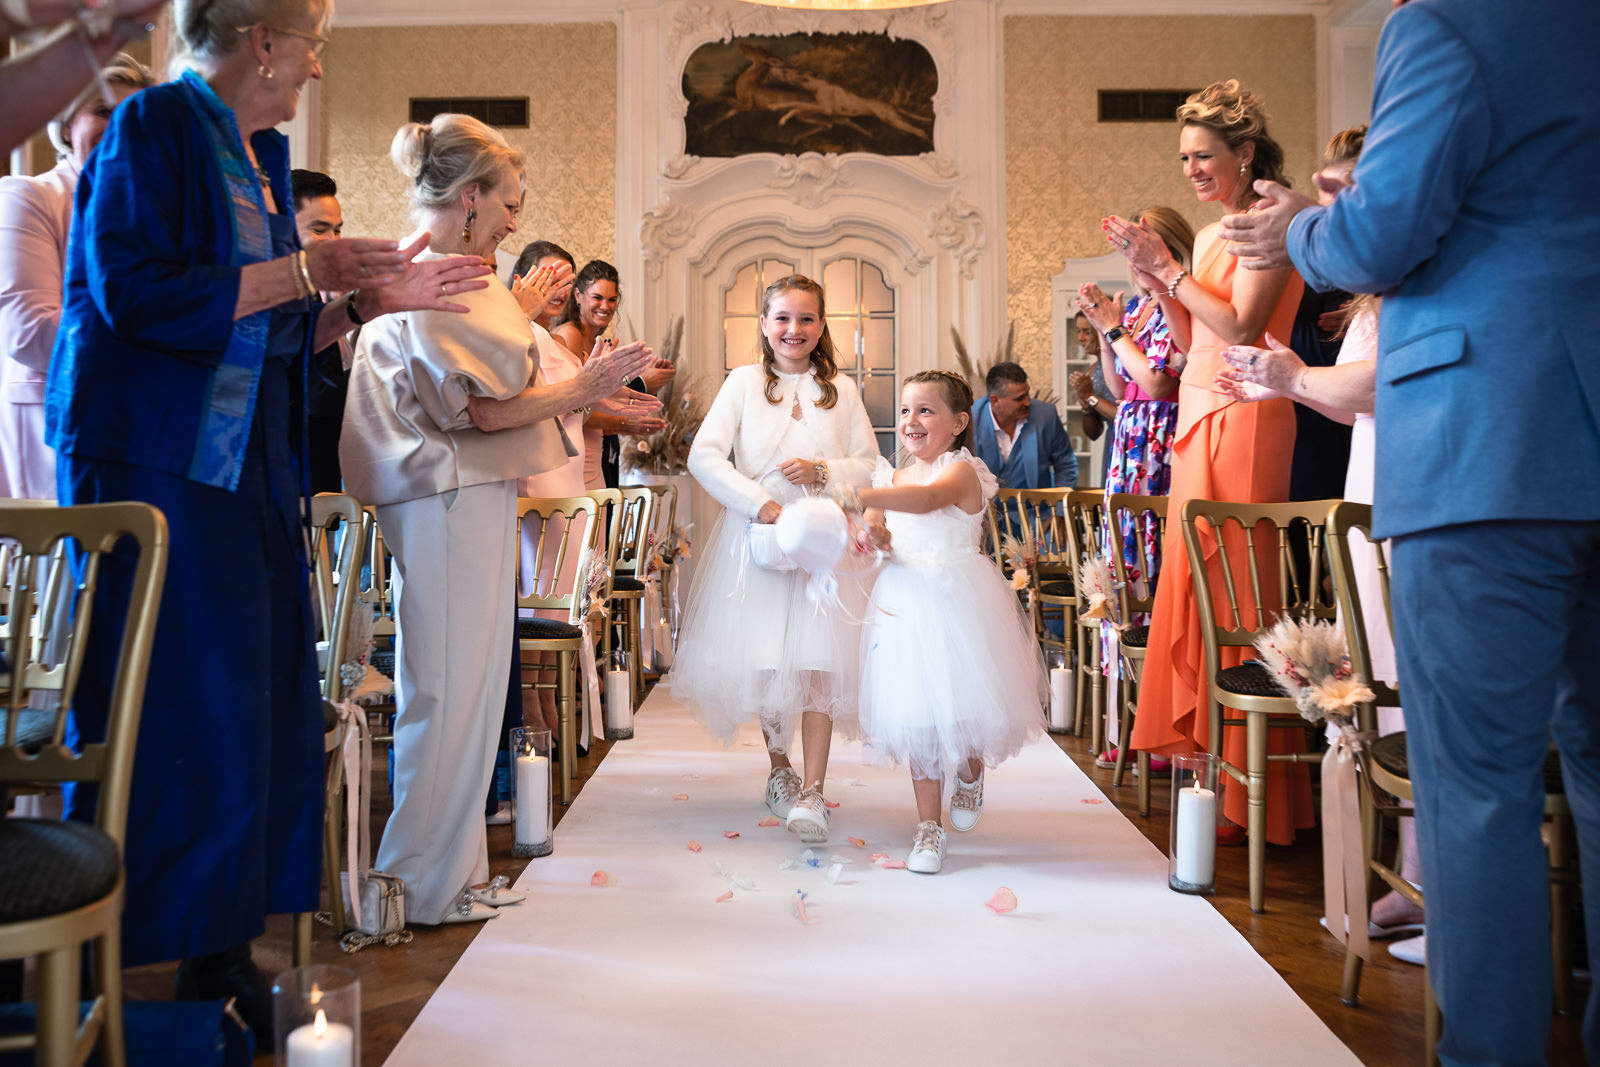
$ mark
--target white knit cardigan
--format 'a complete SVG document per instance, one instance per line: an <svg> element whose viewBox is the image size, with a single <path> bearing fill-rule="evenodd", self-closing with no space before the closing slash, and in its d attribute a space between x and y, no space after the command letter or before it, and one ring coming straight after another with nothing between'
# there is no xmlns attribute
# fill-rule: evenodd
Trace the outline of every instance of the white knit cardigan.
<svg viewBox="0 0 1600 1067"><path fill-rule="evenodd" d="M844 373L832 379L839 397L830 410L819 407L820 388L813 374L780 377L778 404L769 403L764 395L765 375L759 363L739 367L729 373L700 426L690 451L688 468L701 486L728 509L752 519L772 497L757 480L785 459L802 458L827 461L830 480L857 487L868 484L880 452L858 388ZM820 455L812 457L788 457L777 455L798 390L803 421L818 443Z"/></svg>

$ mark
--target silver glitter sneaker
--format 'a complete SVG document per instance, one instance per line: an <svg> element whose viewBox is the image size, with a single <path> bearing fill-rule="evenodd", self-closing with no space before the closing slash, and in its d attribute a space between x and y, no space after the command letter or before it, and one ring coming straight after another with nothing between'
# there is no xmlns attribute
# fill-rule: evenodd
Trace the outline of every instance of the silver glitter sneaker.
<svg viewBox="0 0 1600 1067"><path fill-rule="evenodd" d="M933 874L940 871L945 848L945 834L943 828L937 821L927 820L917 824L911 850L906 862L907 870L918 873Z"/></svg>
<svg viewBox="0 0 1600 1067"><path fill-rule="evenodd" d="M802 789L801 779L790 767L775 768L767 779L765 802L768 809L776 817L787 820Z"/></svg>
<svg viewBox="0 0 1600 1067"><path fill-rule="evenodd" d="M966 782L956 775L955 788L950 800L949 809L951 825L954 830L963 832L972 830L980 819L982 807L984 774L981 770L975 782Z"/></svg>
<svg viewBox="0 0 1600 1067"><path fill-rule="evenodd" d="M825 843L828 837L828 816L825 801L819 785L814 785L802 790L788 816L786 829L808 844Z"/></svg>

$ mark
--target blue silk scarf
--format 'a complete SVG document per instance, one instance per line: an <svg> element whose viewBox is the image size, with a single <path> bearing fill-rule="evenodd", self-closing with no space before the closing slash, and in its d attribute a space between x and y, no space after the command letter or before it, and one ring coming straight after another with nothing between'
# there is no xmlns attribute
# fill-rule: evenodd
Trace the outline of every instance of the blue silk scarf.
<svg viewBox="0 0 1600 1067"><path fill-rule="evenodd" d="M261 311L236 321L219 365L210 373L205 403L188 473L190 479L232 491L237 489L243 465L268 340L271 311ZM271 240L264 195L245 150L233 113L197 73L188 69L181 78L212 150L210 155L229 203L232 239L230 266L241 267L271 259Z"/></svg>

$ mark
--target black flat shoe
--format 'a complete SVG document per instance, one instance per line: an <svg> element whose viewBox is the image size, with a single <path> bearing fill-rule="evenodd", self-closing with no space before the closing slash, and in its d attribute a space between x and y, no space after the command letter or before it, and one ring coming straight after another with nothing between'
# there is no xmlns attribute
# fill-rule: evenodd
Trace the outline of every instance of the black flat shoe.
<svg viewBox="0 0 1600 1067"><path fill-rule="evenodd" d="M247 942L218 953L186 958L180 961L175 981L175 999L180 1000L233 1000L237 1011L253 1032L258 1050L275 1048L273 1010L270 981L254 962Z"/></svg>

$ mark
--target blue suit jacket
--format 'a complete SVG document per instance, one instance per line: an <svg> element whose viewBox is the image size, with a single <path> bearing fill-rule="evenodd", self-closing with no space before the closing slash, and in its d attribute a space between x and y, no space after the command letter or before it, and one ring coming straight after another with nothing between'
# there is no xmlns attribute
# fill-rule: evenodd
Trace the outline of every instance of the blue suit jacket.
<svg viewBox="0 0 1600 1067"><path fill-rule="evenodd" d="M1329 208L1304 210L1289 227L1289 254L1309 286L1383 293L1377 392L1376 533L1385 537L1492 518L1600 519L1600 355L1595 312L1600 295L1600 213L1594 193L1600 166L1600 25L1591 0L1413 0L1392 15L1379 41L1372 125L1350 187Z"/></svg>
<svg viewBox="0 0 1600 1067"><path fill-rule="evenodd" d="M1010 459L1002 464L988 397L979 399L972 409L974 453L998 478L1001 487L1015 489L1074 488L1078 477L1078 464L1069 439L1055 406L1038 401L1032 402L1027 420L1019 424Z"/></svg>

